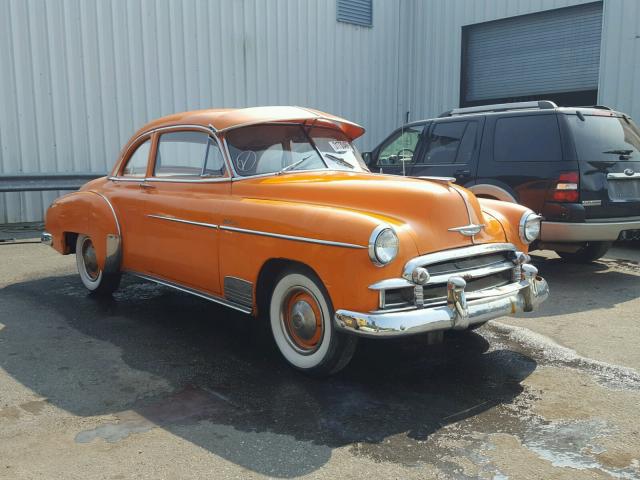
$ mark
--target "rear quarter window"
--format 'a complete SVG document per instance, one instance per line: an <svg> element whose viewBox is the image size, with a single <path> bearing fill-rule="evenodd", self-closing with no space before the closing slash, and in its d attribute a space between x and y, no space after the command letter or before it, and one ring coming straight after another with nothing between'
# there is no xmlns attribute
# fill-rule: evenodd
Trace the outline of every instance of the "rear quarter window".
<svg viewBox="0 0 640 480"><path fill-rule="evenodd" d="M528 116L517 116L500 118L496 120L494 138L494 161L499 162L539 162L562 161L562 152L558 121L555 115L530 115Z"/></svg>

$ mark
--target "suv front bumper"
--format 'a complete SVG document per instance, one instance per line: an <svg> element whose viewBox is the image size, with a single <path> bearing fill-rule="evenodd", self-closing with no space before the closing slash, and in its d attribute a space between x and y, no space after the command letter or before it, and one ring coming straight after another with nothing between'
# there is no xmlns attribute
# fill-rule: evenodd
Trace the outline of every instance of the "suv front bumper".
<svg viewBox="0 0 640 480"><path fill-rule="evenodd" d="M599 241L614 241L618 239L622 231L629 230L640 230L640 217L632 217L630 218L617 218L610 221L606 219L600 219L593 221L589 220L583 223L557 222L551 222L543 221L541 225L541 231L540 240L550 242L576 242Z"/></svg>
<svg viewBox="0 0 640 480"><path fill-rule="evenodd" d="M363 313L345 310L338 310L335 315L335 324L339 330L350 333L368 337L395 337L451 329L465 329L472 325L483 323L491 319L521 312L531 312L547 299L549 292L547 282L537 274L535 267L527 265L525 279L505 286L464 294L465 281L460 277L450 277L448 284L447 304L433 307L416 308L400 311Z"/></svg>

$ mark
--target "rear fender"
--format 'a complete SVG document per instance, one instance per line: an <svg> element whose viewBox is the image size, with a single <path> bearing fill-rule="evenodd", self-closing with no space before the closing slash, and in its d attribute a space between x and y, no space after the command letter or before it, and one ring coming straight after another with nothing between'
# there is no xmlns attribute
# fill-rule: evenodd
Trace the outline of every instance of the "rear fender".
<svg viewBox="0 0 640 480"><path fill-rule="evenodd" d="M120 226L114 210L108 199L100 193L93 191L81 191L66 195L56 200L47 211L45 223L47 231L53 235L53 242L52 247L64 255L73 252L73 246L66 243L67 233L84 234L90 236L95 248L99 266L105 272L115 272L119 270L121 257L121 235Z"/></svg>

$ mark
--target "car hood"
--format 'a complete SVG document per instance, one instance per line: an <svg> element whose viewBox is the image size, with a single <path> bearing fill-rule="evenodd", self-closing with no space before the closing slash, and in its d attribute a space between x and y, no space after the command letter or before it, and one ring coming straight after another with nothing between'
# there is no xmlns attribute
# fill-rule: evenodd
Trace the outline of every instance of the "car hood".
<svg viewBox="0 0 640 480"><path fill-rule="evenodd" d="M485 216L475 196L461 187L444 182L378 174L328 171L297 172L290 172L280 175L250 178L233 183L233 194L248 198L275 200L330 206L362 212L374 218L381 223L389 223L396 228L408 230L415 242L419 254L481 243L505 241L505 234L499 222L489 215ZM480 233L471 238L451 229L471 224L485 225Z"/></svg>

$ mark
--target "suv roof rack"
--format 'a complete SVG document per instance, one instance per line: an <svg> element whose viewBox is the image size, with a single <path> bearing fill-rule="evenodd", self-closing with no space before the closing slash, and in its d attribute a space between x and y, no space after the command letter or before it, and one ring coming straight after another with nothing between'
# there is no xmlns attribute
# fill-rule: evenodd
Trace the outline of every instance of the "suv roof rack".
<svg viewBox="0 0 640 480"><path fill-rule="evenodd" d="M488 112L495 112L525 109L553 109L558 107L554 102L547 100L541 100L539 101L520 102L485 105L472 107L458 108L448 111L442 113L439 117L447 117L457 115Z"/></svg>
<svg viewBox="0 0 640 480"><path fill-rule="evenodd" d="M599 109L612 111L613 109L607 106L603 105L593 105L586 108L590 108Z"/></svg>

